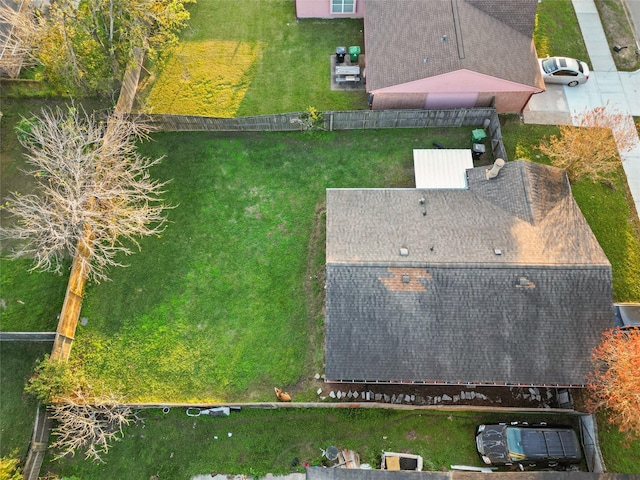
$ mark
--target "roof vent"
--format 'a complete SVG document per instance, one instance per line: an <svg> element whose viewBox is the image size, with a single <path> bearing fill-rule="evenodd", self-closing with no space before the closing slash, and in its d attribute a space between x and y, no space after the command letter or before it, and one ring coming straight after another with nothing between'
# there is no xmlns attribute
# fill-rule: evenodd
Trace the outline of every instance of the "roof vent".
<svg viewBox="0 0 640 480"><path fill-rule="evenodd" d="M402 282L405 283L410 283L410 275L406 274L405 274L403 275L402 276Z"/></svg>
<svg viewBox="0 0 640 480"><path fill-rule="evenodd" d="M401 249L400 247L400 256L404 256L405 257L409 255L409 251L406 247L402 247Z"/></svg>
<svg viewBox="0 0 640 480"><path fill-rule="evenodd" d="M516 285L517 288L535 288L535 283L524 276L522 276L518 278Z"/></svg>
<svg viewBox="0 0 640 480"><path fill-rule="evenodd" d="M504 166L505 162L502 158L499 158L495 160L495 161L492 168L486 170L486 177L487 179L491 179L497 177L500 170L503 166Z"/></svg>
<svg viewBox="0 0 640 480"><path fill-rule="evenodd" d="M497 248L494 248L494 252L496 256L501 256L502 254L502 250Z"/></svg>

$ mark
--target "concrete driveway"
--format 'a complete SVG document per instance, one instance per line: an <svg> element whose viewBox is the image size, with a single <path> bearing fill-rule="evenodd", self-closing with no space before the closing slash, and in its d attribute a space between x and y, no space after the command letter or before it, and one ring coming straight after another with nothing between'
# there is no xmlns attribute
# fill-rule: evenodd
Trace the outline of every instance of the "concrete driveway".
<svg viewBox="0 0 640 480"><path fill-rule="evenodd" d="M571 112L565 93L565 87L561 85L547 85L544 92L533 95L524 110L522 116L524 123L551 125L569 125L572 123ZM585 84L572 88L587 86Z"/></svg>
<svg viewBox="0 0 640 480"><path fill-rule="evenodd" d="M633 121L631 116L640 116L640 71L630 72L618 72L616 68L593 0L572 0L573 4L592 63L591 67L592 71L587 83L573 87L547 84L545 92L533 95L522 115L524 123L543 124L572 124L576 115L592 108L606 105L620 113L628 115L629 122ZM640 139L636 139L636 146L628 151L621 151L620 155L637 211L640 212ZM632 16L640 14L640 0L627 0ZM640 24L640 19L633 17L634 29Z"/></svg>

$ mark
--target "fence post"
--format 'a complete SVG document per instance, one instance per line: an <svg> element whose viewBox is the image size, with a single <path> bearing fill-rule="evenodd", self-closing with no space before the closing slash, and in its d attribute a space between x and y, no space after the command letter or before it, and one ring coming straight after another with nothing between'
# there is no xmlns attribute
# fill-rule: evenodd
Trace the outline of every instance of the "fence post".
<svg viewBox="0 0 640 480"><path fill-rule="evenodd" d="M33 433L23 472L23 478L26 480L38 480L39 474L44 458L48 442L48 438L51 430L51 420L45 408L40 405L37 407Z"/></svg>

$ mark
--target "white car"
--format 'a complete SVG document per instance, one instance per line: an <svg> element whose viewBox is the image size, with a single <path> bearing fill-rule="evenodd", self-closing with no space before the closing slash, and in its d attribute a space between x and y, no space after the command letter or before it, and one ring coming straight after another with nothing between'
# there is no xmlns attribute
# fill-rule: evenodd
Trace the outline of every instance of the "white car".
<svg viewBox="0 0 640 480"><path fill-rule="evenodd" d="M587 82L590 73L588 65L584 62L575 59L564 57L548 57L543 59L538 59L543 79L547 83L554 83L567 85L572 87Z"/></svg>

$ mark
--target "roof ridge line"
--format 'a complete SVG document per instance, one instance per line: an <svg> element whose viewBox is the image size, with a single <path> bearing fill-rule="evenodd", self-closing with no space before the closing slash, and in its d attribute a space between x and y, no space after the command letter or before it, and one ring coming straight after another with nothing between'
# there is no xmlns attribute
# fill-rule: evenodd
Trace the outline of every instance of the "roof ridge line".
<svg viewBox="0 0 640 480"><path fill-rule="evenodd" d="M529 176L529 171L525 161L522 161L520 169L521 169L521 176L523 184L523 188L531 220L529 223L533 226L537 226L536 219L532 197L531 188L531 182Z"/></svg>
<svg viewBox="0 0 640 480"><path fill-rule="evenodd" d="M459 59L465 59L464 45L458 8L458 0L451 0L454 27L458 52Z"/></svg>

